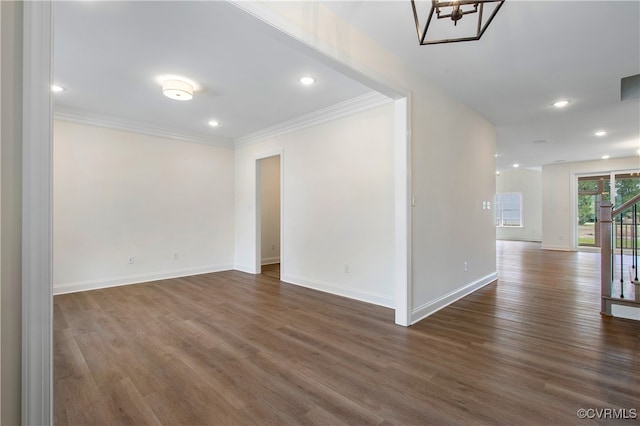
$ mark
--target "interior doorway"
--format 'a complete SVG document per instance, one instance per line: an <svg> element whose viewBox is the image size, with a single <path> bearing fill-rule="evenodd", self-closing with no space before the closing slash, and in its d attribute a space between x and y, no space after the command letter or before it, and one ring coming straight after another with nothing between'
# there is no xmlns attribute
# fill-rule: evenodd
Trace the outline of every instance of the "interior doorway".
<svg viewBox="0 0 640 426"><path fill-rule="evenodd" d="M280 279L281 257L281 183L281 155L276 155L257 160L256 166L257 188L257 231L256 235L257 261L258 272Z"/></svg>

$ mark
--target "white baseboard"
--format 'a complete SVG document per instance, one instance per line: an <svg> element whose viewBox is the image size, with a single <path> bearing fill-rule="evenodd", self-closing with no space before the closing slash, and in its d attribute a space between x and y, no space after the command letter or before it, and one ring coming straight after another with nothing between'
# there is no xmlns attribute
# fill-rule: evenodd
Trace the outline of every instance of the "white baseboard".
<svg viewBox="0 0 640 426"><path fill-rule="evenodd" d="M542 239L538 237L509 237L503 236L505 237L496 237L496 240L503 241L517 241L528 242L541 243Z"/></svg>
<svg viewBox="0 0 640 426"><path fill-rule="evenodd" d="M281 281L324 292L357 300L373 304L390 308L395 308L395 304L392 296L388 296L380 293L346 287L316 280L288 275L282 275Z"/></svg>
<svg viewBox="0 0 640 426"><path fill-rule="evenodd" d="M547 245L543 244L541 247L541 249L546 250L565 251L575 251L575 250L568 246L561 246Z"/></svg>
<svg viewBox="0 0 640 426"><path fill-rule="evenodd" d="M261 264L264 265L268 265L280 263L280 258L279 256L275 256L277 257L263 258Z"/></svg>
<svg viewBox="0 0 640 426"><path fill-rule="evenodd" d="M411 318L411 323L412 325L416 323L451 304L456 301L493 282L498 279L497 272L488 275L451 292L432 301L426 303L412 311Z"/></svg>
<svg viewBox="0 0 640 426"><path fill-rule="evenodd" d="M634 306L630 306L620 305L613 303L611 307L611 314L615 317L628 319L633 320L640 321L640 308Z"/></svg>
<svg viewBox="0 0 640 426"><path fill-rule="evenodd" d="M232 269L242 272L250 274L255 274L257 273L255 269L256 268L252 266L238 265L234 265Z"/></svg>
<svg viewBox="0 0 640 426"><path fill-rule="evenodd" d="M58 284L53 284L53 294L57 295L99 289L154 281L203 274L208 273L225 271L235 269L230 265L217 265L215 266L210 266L169 271L155 273L135 275L111 278Z"/></svg>

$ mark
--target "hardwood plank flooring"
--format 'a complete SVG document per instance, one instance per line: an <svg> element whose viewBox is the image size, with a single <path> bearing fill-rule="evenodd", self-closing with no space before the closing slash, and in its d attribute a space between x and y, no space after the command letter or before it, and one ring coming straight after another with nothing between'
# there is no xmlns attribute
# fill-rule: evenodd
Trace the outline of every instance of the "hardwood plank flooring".
<svg viewBox="0 0 640 426"><path fill-rule="evenodd" d="M154 424L177 425L283 425L287 424L358 425L621 424L638 424L638 419L578 419L577 409L625 409L627 417L640 410L640 323L600 316L598 254L543 251L538 243L497 242L499 281L489 285L409 328L394 326L392 310L279 282L274 269L257 276L231 271L58 296L54 297L54 420L57 425Z"/></svg>

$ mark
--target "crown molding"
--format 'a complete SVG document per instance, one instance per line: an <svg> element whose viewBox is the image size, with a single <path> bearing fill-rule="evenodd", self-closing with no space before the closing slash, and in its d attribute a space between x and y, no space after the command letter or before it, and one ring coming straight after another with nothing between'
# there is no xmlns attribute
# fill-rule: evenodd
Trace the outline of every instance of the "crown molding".
<svg viewBox="0 0 640 426"><path fill-rule="evenodd" d="M236 148L242 147L257 143L264 140L333 120L382 105L393 101L394 100L377 92L371 92L364 95L306 114L239 138L234 139L234 144Z"/></svg>
<svg viewBox="0 0 640 426"><path fill-rule="evenodd" d="M233 140L225 138L180 133L146 123L139 122L118 117L92 113L68 108L56 108L54 112L54 119L99 127L103 127L177 140L192 143L204 144L229 148L237 148L257 143L263 140L306 128L353 114L392 102L392 99L377 92L371 92L366 94L283 122L267 128Z"/></svg>
<svg viewBox="0 0 640 426"><path fill-rule="evenodd" d="M158 127L147 123L143 123L118 117L96 114L72 109L62 108L55 108L54 113L54 119L92 126L101 127L143 134L153 136L177 140L185 142L217 146L227 148L233 148L233 140L219 137L180 133L164 128Z"/></svg>

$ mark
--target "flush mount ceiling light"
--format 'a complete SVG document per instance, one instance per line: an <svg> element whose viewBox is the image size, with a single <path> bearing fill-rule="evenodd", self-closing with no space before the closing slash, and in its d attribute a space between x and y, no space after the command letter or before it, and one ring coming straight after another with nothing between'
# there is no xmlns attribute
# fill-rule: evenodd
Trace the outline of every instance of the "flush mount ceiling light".
<svg viewBox="0 0 640 426"><path fill-rule="evenodd" d="M307 86L310 85L314 84L316 80L315 79L315 78L309 76L305 76L299 79L300 83Z"/></svg>
<svg viewBox="0 0 640 426"><path fill-rule="evenodd" d="M601 158L604 160L606 160L610 158L610 156L608 155L603 155Z"/></svg>
<svg viewBox="0 0 640 426"><path fill-rule="evenodd" d="M515 168L518 168L520 165L517 163L513 164L514 169Z"/></svg>
<svg viewBox="0 0 640 426"><path fill-rule="evenodd" d="M603 130L599 130L594 133L594 135L599 137L606 136L607 134L607 132Z"/></svg>
<svg viewBox="0 0 640 426"><path fill-rule="evenodd" d="M416 28L420 45L438 44L455 42L479 40L503 4L505 0L464 0L442 1L434 0L430 1L411 0ZM423 30L418 16L427 16L426 23ZM462 16L474 14L476 19L469 18L464 20ZM430 8L427 13L427 6L430 2Z"/></svg>
<svg viewBox="0 0 640 426"><path fill-rule="evenodd" d="M555 102L552 105L557 108L562 108L567 106L570 102L569 100L559 100Z"/></svg>
<svg viewBox="0 0 640 426"><path fill-rule="evenodd" d="M177 100L185 101L193 99L193 86L189 83L183 80L171 79L162 81L162 91L165 96L172 99Z"/></svg>
<svg viewBox="0 0 640 426"><path fill-rule="evenodd" d="M55 93L57 93L61 92L65 90L63 87L54 84L54 85L51 86L51 91Z"/></svg>
<svg viewBox="0 0 640 426"><path fill-rule="evenodd" d="M216 127L219 126L220 123L218 121L214 120L210 120L208 123L208 125L212 127Z"/></svg>

